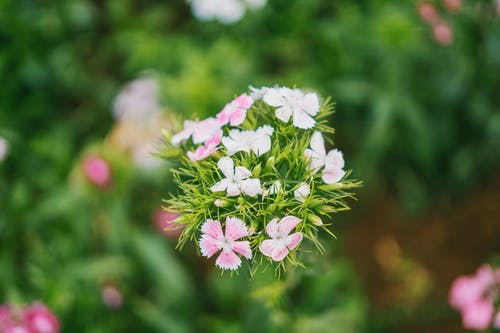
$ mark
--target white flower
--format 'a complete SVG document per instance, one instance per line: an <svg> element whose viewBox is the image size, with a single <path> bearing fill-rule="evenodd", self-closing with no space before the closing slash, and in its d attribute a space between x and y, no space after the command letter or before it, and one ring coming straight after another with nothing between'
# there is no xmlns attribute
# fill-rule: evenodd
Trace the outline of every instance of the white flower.
<svg viewBox="0 0 500 333"><path fill-rule="evenodd" d="M153 114L157 113L160 109L158 94L159 87L157 81L151 78L141 78L133 81L126 85L117 96L115 99L113 107L113 114L116 119L127 119L137 121L143 120Z"/></svg>
<svg viewBox="0 0 500 333"><path fill-rule="evenodd" d="M226 178L223 179L210 188L214 192L227 191L227 196L237 196L242 192L247 195L254 197L262 193L262 191L259 179L251 178L251 173L247 168L240 166L234 167L234 161L229 157L222 157L218 162L218 166Z"/></svg>
<svg viewBox="0 0 500 333"><path fill-rule="evenodd" d="M4 160L7 156L9 148L8 143L4 138L0 137L0 162Z"/></svg>
<svg viewBox="0 0 500 333"><path fill-rule="evenodd" d="M258 156L259 156L269 151L271 147L271 140L270 138L274 131L274 128L268 125L260 127L254 131L231 130L229 133L229 137L223 137L222 142L228 151L228 155L232 155L240 151L248 152L253 151Z"/></svg>
<svg viewBox="0 0 500 333"><path fill-rule="evenodd" d="M300 184L299 188L294 191L294 195L296 199L297 200L301 202L305 202L306 197L310 194L310 186L304 182Z"/></svg>
<svg viewBox="0 0 500 333"><path fill-rule="evenodd" d="M249 86L249 88L251 92L250 97L255 100L259 100L263 98L263 97L269 89L273 89L274 88L266 87L256 88L252 86Z"/></svg>
<svg viewBox="0 0 500 333"><path fill-rule="evenodd" d="M325 147L324 140L320 132L316 131L311 138L310 149L305 149L304 154L309 161L309 168L315 172L319 169L324 166L322 177L326 184L336 183L341 180L345 173L343 169L345 165L342 152L336 149L330 150L327 155Z"/></svg>
<svg viewBox="0 0 500 333"><path fill-rule="evenodd" d="M245 7L241 0L192 0L192 11L195 17L202 21L206 21L214 19L218 20L223 23L227 24L231 24L236 22L240 20L244 15L245 11Z"/></svg>
<svg viewBox="0 0 500 333"><path fill-rule="evenodd" d="M313 127L317 123L312 117L318 114L320 107L318 95L314 93L310 93L304 94L300 89L280 88L271 88L266 91L262 99L269 105L277 108L275 112L276 117L284 122L288 122L293 115L293 126L303 129L308 129Z"/></svg>

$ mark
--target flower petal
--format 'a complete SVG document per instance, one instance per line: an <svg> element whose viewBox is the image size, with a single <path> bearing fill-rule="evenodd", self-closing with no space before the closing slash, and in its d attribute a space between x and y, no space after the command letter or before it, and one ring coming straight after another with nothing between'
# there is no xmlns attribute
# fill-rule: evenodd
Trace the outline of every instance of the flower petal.
<svg viewBox="0 0 500 333"><path fill-rule="evenodd" d="M301 109L308 114L312 116L314 116L319 113L320 107L318 95L315 93L308 93L301 99L300 104Z"/></svg>
<svg viewBox="0 0 500 333"><path fill-rule="evenodd" d="M221 252L216 261L216 265L222 269L236 270L241 264L241 260L233 251L229 251L227 252Z"/></svg>
<svg viewBox="0 0 500 333"><path fill-rule="evenodd" d="M246 258L250 260L252 257L252 253L249 241L236 241L234 242L233 243L233 251L242 255Z"/></svg>
<svg viewBox="0 0 500 333"><path fill-rule="evenodd" d="M233 160L229 157L223 157L221 158L220 158L217 164L219 168L225 176L227 178L232 178L234 174L234 164Z"/></svg>
<svg viewBox="0 0 500 333"><path fill-rule="evenodd" d="M323 181L327 184L337 183L338 182L344 177L345 173L345 171L341 169L334 167L326 167L323 171L322 177Z"/></svg>
<svg viewBox="0 0 500 333"><path fill-rule="evenodd" d="M271 147L271 140L269 136L268 135L265 135L261 136L257 136L256 140L254 141L252 145L252 150L257 154L255 155L260 156L269 151Z"/></svg>
<svg viewBox="0 0 500 333"><path fill-rule="evenodd" d="M293 115L293 125L298 128L303 129L309 129L313 127L316 123L316 121L308 114L304 111L303 110L295 109Z"/></svg>
<svg viewBox="0 0 500 333"><path fill-rule="evenodd" d="M277 108L275 112L275 116L279 119L286 123L288 122L292 114L292 110L288 107L284 106Z"/></svg>
<svg viewBox="0 0 500 333"><path fill-rule="evenodd" d="M224 236L223 235L222 228L220 222L216 220L207 219L202 225L201 228L202 233L209 235L215 239L217 239Z"/></svg>
<svg viewBox="0 0 500 333"><path fill-rule="evenodd" d="M247 109L251 107L254 101L253 98L246 94L243 94L239 96L232 102L239 108L242 108Z"/></svg>
<svg viewBox="0 0 500 333"><path fill-rule="evenodd" d="M299 187L294 192L295 199L301 202L305 202L305 200L310 193L310 187L309 185L305 183L301 183Z"/></svg>
<svg viewBox="0 0 500 333"><path fill-rule="evenodd" d="M285 243L289 250L292 250L296 248L299 244L302 241L303 237L302 233L298 232L296 233L294 233L288 236Z"/></svg>
<svg viewBox="0 0 500 333"><path fill-rule="evenodd" d="M274 261L280 261L282 260L288 255L289 251L287 247L282 243L278 243L280 244L273 250L272 256L271 256Z"/></svg>
<svg viewBox="0 0 500 333"><path fill-rule="evenodd" d="M289 234L298 224L301 220L295 216L289 215L285 217L281 219L281 220L278 224L279 233L282 234Z"/></svg>
<svg viewBox="0 0 500 333"><path fill-rule="evenodd" d="M242 192L249 196L254 197L262 193L262 189L261 187L260 180L255 178L250 178L252 179L246 179L240 182Z"/></svg>
<svg viewBox="0 0 500 333"><path fill-rule="evenodd" d="M236 183L230 182L229 183L227 189L227 196L233 197L231 196L236 196L240 195L241 192L240 189Z"/></svg>
<svg viewBox="0 0 500 333"><path fill-rule="evenodd" d="M222 180L218 182L210 188L212 192L216 192L225 191L229 186L231 184L229 180L227 179L222 179Z"/></svg>
<svg viewBox="0 0 500 333"><path fill-rule="evenodd" d="M276 247L276 240L272 239L266 239L260 244L259 249L263 255L264 254L266 256L271 257Z"/></svg>
<svg viewBox="0 0 500 333"><path fill-rule="evenodd" d="M317 131L315 131L311 138L310 146L312 150L321 156L325 156L326 154L324 139L323 138L321 132Z"/></svg>
<svg viewBox="0 0 500 333"><path fill-rule="evenodd" d="M266 232L271 238L275 238L279 236L278 218L273 218L266 226Z"/></svg>
<svg viewBox="0 0 500 333"><path fill-rule="evenodd" d="M304 154L309 161L309 169L317 171L317 169L321 168L324 164L324 160L322 156L316 152L310 149L305 149Z"/></svg>
<svg viewBox="0 0 500 333"><path fill-rule="evenodd" d="M237 126L241 125L244 121L246 117L247 110L242 108L236 108L231 114L229 117L229 121L231 126Z"/></svg>
<svg viewBox="0 0 500 333"><path fill-rule="evenodd" d="M344 168L345 164L342 152L337 149L333 149L328 152L325 159L326 167L335 167L340 169Z"/></svg>
<svg viewBox="0 0 500 333"><path fill-rule="evenodd" d="M267 90L266 88L264 95L263 94L263 99L268 105L276 107L284 104L284 99L283 95L285 91L290 90L286 88L268 88Z"/></svg>
<svg viewBox="0 0 500 333"><path fill-rule="evenodd" d="M234 176L236 180L243 180L250 177L252 175L250 171L245 167L241 166L237 166L235 169L235 173Z"/></svg>
<svg viewBox="0 0 500 333"><path fill-rule="evenodd" d="M199 244L202 256L209 258L214 255L214 254L220 250L220 248L217 244L217 240L207 234L203 234L201 238Z"/></svg>
<svg viewBox="0 0 500 333"><path fill-rule="evenodd" d="M199 122L194 129L192 135L192 139L194 144L198 144L203 143L211 137L214 132L220 128L218 121L214 118L209 118Z"/></svg>
<svg viewBox="0 0 500 333"><path fill-rule="evenodd" d="M245 223L241 220L237 218L231 217L227 217L226 220L225 232L225 236L228 237L233 240L237 240L238 239L249 235L249 231L248 228Z"/></svg>

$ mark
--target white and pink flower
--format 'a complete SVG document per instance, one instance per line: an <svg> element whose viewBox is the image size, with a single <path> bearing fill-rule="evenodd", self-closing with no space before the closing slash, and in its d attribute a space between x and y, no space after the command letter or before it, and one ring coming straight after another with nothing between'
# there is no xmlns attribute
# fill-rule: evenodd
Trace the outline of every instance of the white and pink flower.
<svg viewBox="0 0 500 333"><path fill-rule="evenodd" d="M314 93L305 93L298 89L282 88L268 88L263 96L263 100L270 106L276 107L275 113L276 117L286 123L288 122L293 115L293 125L298 128L303 129L313 128L316 123L313 117L319 113L320 107L318 95Z"/></svg>
<svg viewBox="0 0 500 333"><path fill-rule="evenodd" d="M222 131L218 130L204 144L199 146L194 152L188 152L187 155L190 160L194 162L202 160L210 156L218 150L219 145L221 142L222 135Z"/></svg>
<svg viewBox="0 0 500 333"><path fill-rule="evenodd" d="M171 140L171 143L176 146L182 142L191 138L194 144L199 144L204 143L211 138L216 132L220 130L220 126L218 120L214 118L208 118L199 122L198 120L192 121L185 121L183 130L174 135Z"/></svg>
<svg viewBox="0 0 500 333"><path fill-rule="evenodd" d="M260 180L255 178L250 178L252 174L248 169L242 166L234 166L233 160L229 157L222 157L218 162L218 166L226 178L223 179L211 187L211 192L217 192L226 191L228 196L237 196L243 193L249 196L254 197L262 193L262 190Z"/></svg>
<svg viewBox="0 0 500 333"><path fill-rule="evenodd" d="M277 218L271 220L266 227L266 233L272 238L263 241L259 247L260 251L266 256L270 257L275 261L281 261L293 250L299 245L303 237L302 233L298 232L291 234L290 233L300 222L301 220L294 216L290 215L283 218L278 222Z"/></svg>
<svg viewBox="0 0 500 333"><path fill-rule="evenodd" d="M242 124L246 118L246 114L248 109L252 106L254 101L251 97L246 94L242 94L229 103L225 105L221 112L217 113L217 118L220 127L229 123L232 126L237 126Z"/></svg>
<svg viewBox="0 0 500 333"><path fill-rule="evenodd" d="M258 157L269 151L271 147L271 137L274 131L274 128L268 125L264 125L254 130L243 131L239 130L231 130L228 137L222 137L222 144L226 147L228 155L230 156L240 151L247 152L247 153L254 152Z"/></svg>
<svg viewBox="0 0 500 333"><path fill-rule="evenodd" d="M343 169L345 165L342 152L336 149L330 150L327 155L325 147L324 140L320 132L316 131L311 138L310 149L305 149L304 154L309 162L309 169L315 172L324 167L322 178L325 183L330 184L339 182L344 177L345 173Z"/></svg>
<svg viewBox="0 0 500 333"><path fill-rule="evenodd" d="M227 217L225 224L225 231L223 234L221 222L209 219L201 226L202 235L199 244L202 255L208 258L221 251L216 260L216 265L222 269L236 270L242 263L238 254L250 260L252 257L252 253L249 241L237 241L242 238L249 236L250 232L247 226L242 220L232 217Z"/></svg>

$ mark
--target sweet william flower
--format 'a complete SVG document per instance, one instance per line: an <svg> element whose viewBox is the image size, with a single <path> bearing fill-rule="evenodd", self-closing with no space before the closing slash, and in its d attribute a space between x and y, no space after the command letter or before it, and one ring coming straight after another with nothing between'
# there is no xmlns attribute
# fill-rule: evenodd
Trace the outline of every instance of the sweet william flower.
<svg viewBox="0 0 500 333"><path fill-rule="evenodd" d="M310 187L309 185L305 183L301 183L299 187L294 192L295 199L301 202L305 202L305 200L310 193Z"/></svg>
<svg viewBox="0 0 500 333"><path fill-rule="evenodd" d="M104 286L103 286L101 290L101 295L103 303L109 308L112 309L118 309L122 307L123 305L123 297L121 291L113 284L108 284Z"/></svg>
<svg viewBox="0 0 500 333"><path fill-rule="evenodd" d="M187 155L190 160L194 162L202 160L210 156L218 150L218 146L221 142L222 132L223 131L219 130L213 134L211 138L206 141L204 145L199 146L194 152L188 152Z"/></svg>
<svg viewBox="0 0 500 333"><path fill-rule="evenodd" d="M310 147L304 151L304 154L309 161L309 168L315 172L322 167L324 167L322 178L325 183L330 184L339 182L344 177L345 173L343 169L345 165L342 152L336 149L330 150L327 155L325 147L324 140L320 132L315 131L311 138Z"/></svg>
<svg viewBox="0 0 500 333"><path fill-rule="evenodd" d="M153 217L153 222L158 232L172 239L177 239L183 231L184 226L176 223L175 220L182 215L179 214L159 208L156 212Z"/></svg>
<svg viewBox="0 0 500 333"><path fill-rule="evenodd" d="M223 137L222 142L230 156L240 151L243 151L248 153L252 151L258 156L260 156L269 151L271 147L271 137L274 131L273 127L265 125L254 131L250 130L249 131L231 130L228 137Z"/></svg>
<svg viewBox="0 0 500 333"><path fill-rule="evenodd" d="M37 333L58 333L60 329L60 325L57 318L46 306L39 302L35 302L27 308L25 309L23 317L27 327L28 327L30 332Z"/></svg>
<svg viewBox="0 0 500 333"><path fill-rule="evenodd" d="M232 217L227 217L225 225L225 233L222 232L221 222L209 219L201 226L202 235L199 244L202 255L208 258L221 251L216 260L216 265L222 269L236 270L241 264L241 260L237 254L239 254L250 260L252 258L252 254L249 241L238 241L238 239L251 235L248 229L242 220Z"/></svg>
<svg viewBox="0 0 500 333"><path fill-rule="evenodd" d="M277 217L269 222L266 227L266 234L272 238L264 240L259 247L260 251L266 256L270 257L275 261L281 261L287 256L289 252L297 247L303 238L302 233L297 232L290 235L290 233L298 224L301 220L294 216L290 215L283 218L278 222Z"/></svg>
<svg viewBox="0 0 500 333"><path fill-rule="evenodd" d="M211 192L216 192L227 191L227 196L237 196L241 193L254 197L262 193L262 191L259 179L251 178L251 173L247 168L240 166L234 167L234 161L229 157L222 157L218 162L218 166L226 178L223 179L211 187Z"/></svg>
<svg viewBox="0 0 500 333"><path fill-rule="evenodd" d="M293 125L298 128L303 129L313 128L316 123L313 117L319 113L320 107L318 96L314 93L310 93L304 94L300 89L280 88L271 88L266 91L263 97L263 99L267 104L276 108L275 113L276 117L286 123L287 123L293 115Z"/></svg>
<svg viewBox="0 0 500 333"><path fill-rule="evenodd" d="M208 118L201 121L185 121L183 130L174 135L171 140L171 143L175 146L179 145L181 142L186 140L192 137L193 144L199 144L204 143L208 140L213 137L214 133L220 130L219 122L214 118Z"/></svg>
<svg viewBox="0 0 500 333"><path fill-rule="evenodd" d="M241 125L244 121L246 117L247 110L251 107L254 101L251 97L246 94L242 94L235 99L231 102L226 105L218 115L217 113L217 118L220 127L229 123L232 126L236 126Z"/></svg>

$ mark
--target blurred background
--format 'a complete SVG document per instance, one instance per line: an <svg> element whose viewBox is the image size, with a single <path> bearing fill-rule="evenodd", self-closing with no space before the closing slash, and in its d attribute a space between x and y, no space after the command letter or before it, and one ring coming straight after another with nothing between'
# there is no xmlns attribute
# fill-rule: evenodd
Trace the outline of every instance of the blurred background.
<svg viewBox="0 0 500 333"><path fill-rule="evenodd" d="M62 322L62 332L370 332L463 332L459 313L448 307L449 284L459 275L472 273L481 263L498 261L500 243L500 2L492 0L435 0L427 2L391 0L280 0L248 1L244 7L226 7L221 0L209 0L227 12L219 13L205 1L161 0L52 0L0 0L0 303L26 304L38 299L50 306ZM277 84L316 89L323 97L332 96L337 110L330 123L336 128L335 146L341 148L354 177L365 182L351 212L339 214L332 223L338 240L325 238L326 256L304 257L309 268L289 271L284 279L275 280L273 272L250 279L244 271L232 277L214 270L211 263L199 258L194 247L175 251L176 232L158 232L172 217L160 212L161 200L175 190L168 170L176 161L161 161L151 157L163 129L170 130L180 119L211 116L251 85L257 87Z"/></svg>

